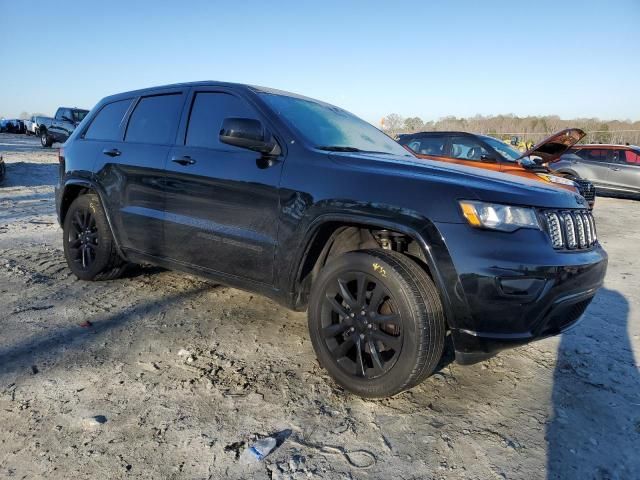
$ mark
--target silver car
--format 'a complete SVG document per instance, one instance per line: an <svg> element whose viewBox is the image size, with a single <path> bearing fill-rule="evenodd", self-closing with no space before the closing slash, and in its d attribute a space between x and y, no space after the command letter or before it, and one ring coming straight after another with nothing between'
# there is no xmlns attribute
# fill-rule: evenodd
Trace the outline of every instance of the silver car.
<svg viewBox="0 0 640 480"><path fill-rule="evenodd" d="M574 147L558 161L554 165L555 171L573 179L588 179L595 185L598 193L612 193L633 196L640 196L640 147L631 145L606 145L595 144L591 145L579 145Z"/></svg>

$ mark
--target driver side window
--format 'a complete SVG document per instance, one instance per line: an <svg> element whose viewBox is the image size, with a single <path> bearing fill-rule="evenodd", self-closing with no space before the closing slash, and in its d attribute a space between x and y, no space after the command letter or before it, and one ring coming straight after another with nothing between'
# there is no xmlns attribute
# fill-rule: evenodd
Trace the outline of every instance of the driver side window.
<svg viewBox="0 0 640 480"><path fill-rule="evenodd" d="M477 161L481 161L482 156L490 156L489 152L478 142L472 138L464 137L454 137L451 141L451 157L463 160Z"/></svg>

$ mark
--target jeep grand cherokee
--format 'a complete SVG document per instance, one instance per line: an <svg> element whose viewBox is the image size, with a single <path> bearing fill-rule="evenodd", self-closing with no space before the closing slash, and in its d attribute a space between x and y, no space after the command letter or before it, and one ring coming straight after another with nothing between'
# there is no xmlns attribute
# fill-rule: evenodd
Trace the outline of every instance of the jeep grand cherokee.
<svg viewBox="0 0 640 480"><path fill-rule="evenodd" d="M538 182L500 173L418 159L372 125L337 107L305 97L261 87L203 81L141 90L106 97L93 109L60 150L60 180L55 197L68 265L76 276L87 281L118 278L127 262L145 262L202 275L232 286L262 293L295 310L307 310L310 336L319 361L343 388L366 397L385 397L413 387L433 372L443 353L446 336L450 335L459 363L475 363L503 349L562 332L578 320L602 283L608 258L598 242L594 220L582 196Z"/></svg>

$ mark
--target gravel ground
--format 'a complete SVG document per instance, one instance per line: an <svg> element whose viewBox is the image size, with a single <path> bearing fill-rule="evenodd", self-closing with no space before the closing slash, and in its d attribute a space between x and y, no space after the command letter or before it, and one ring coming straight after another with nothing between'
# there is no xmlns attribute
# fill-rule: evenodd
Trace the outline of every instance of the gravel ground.
<svg viewBox="0 0 640 480"><path fill-rule="evenodd" d="M203 479L231 478L422 479L440 478L501 479L574 478L621 479L640 478L640 269L640 202L599 197L595 210L601 240L611 257L605 285L578 326L564 335L504 353L478 365L463 367L451 362L414 390L384 401L366 401L341 391L318 366L307 336L305 315L287 310L262 297L207 282L194 277L150 267L134 267L124 279L100 283L79 282L66 268L54 212L53 187L57 177L56 150L42 150L34 138L0 133L0 151L7 163L7 178L0 191L0 478L174 478ZM280 446L260 464L244 468L237 459L247 442L264 435L276 435Z"/></svg>

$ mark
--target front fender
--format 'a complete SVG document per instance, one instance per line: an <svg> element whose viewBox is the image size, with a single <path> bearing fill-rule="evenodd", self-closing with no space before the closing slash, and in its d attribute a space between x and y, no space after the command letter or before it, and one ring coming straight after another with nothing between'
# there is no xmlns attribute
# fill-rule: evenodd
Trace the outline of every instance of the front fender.
<svg viewBox="0 0 640 480"><path fill-rule="evenodd" d="M461 315L468 315L468 307L464 298L455 292L462 292L456 271L442 236L435 224L428 219L412 215L403 216L397 214L391 217L388 212L380 212L376 215L365 215L348 212L332 212L319 214L309 221L305 222L304 231L297 235L293 235L293 242L286 242L284 251L296 253L290 257L288 272L281 272L280 278L287 277L287 285L280 286L291 292L295 299L303 265L319 232L328 224L349 225L379 229L388 229L405 234L418 243L434 282L438 289L449 325L455 327L456 319Z"/></svg>

